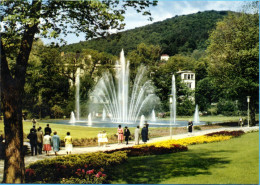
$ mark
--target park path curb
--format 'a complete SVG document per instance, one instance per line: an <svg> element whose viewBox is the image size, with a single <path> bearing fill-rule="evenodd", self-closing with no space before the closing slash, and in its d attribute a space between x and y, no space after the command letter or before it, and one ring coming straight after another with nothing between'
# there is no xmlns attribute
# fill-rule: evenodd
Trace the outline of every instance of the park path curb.
<svg viewBox="0 0 260 185"><path fill-rule="evenodd" d="M191 134L187 133L183 134L174 135L174 130L173 133L172 139L179 139L203 135L214 132L225 131L230 131L243 130L244 132L259 131L259 127L257 126L253 126L255 127L226 127L214 129L210 129L201 131L195 131ZM123 148L127 147L131 147L134 145L134 141L130 141L128 145L122 144L109 144L108 146L104 147L97 147L99 146L93 147L74 147L73 150L73 154L81 154L85 153L101 151L105 151ZM25 156L25 166L27 166L32 163L40 160L57 157L53 154L55 153L50 153L50 156L43 155L31 156ZM153 138L148 141L148 143L154 143L152 142L162 141L170 139L170 136L167 136L163 137ZM4 164L4 160L0 160L0 182L2 182L3 176ZM66 148L62 147L58 154L60 155L58 156L62 156L66 155L65 149Z"/></svg>

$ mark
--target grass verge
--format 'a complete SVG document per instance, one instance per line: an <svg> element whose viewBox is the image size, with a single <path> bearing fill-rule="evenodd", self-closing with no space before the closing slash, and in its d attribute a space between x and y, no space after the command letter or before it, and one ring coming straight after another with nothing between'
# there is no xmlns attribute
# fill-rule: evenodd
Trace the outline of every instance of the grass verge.
<svg viewBox="0 0 260 185"><path fill-rule="evenodd" d="M111 174L113 184L259 184L259 132L255 132L246 134L240 137L225 141L214 143L194 145L188 146L189 150L185 152L170 154L149 156L137 157L130 157L127 162L112 171Z"/></svg>

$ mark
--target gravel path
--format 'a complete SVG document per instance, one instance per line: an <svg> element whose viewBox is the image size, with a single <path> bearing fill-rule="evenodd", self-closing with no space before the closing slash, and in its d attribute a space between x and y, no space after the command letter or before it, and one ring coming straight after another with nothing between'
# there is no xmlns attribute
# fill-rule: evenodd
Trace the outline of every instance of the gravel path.
<svg viewBox="0 0 260 185"><path fill-rule="evenodd" d="M257 126L253 127L226 127L214 129L202 130L197 130L195 131L191 134L187 133L183 134L174 135L174 131L173 134L172 139L178 139L190 137L203 135L214 132L223 131L229 131L242 130L245 132L257 131L260 128ZM122 144L110 144L105 147L97 147L99 146L93 147L74 147L73 150L73 154L81 154L91 152L104 151L117 149L125 147L130 147L134 145L134 141L130 141L128 145ZM25 156L25 165L28 166L29 164L39 160L41 160L49 158L53 158L55 157L54 153L50 153L50 155L48 156L44 155L46 154L34 156ZM170 136L167 136L163 137L153 138L148 141L148 143L152 143L157 141L161 141L165 140L170 139ZM0 160L0 181L1 183L3 178L4 160ZM66 155L65 149L62 147L58 154L60 155L58 156L62 156Z"/></svg>

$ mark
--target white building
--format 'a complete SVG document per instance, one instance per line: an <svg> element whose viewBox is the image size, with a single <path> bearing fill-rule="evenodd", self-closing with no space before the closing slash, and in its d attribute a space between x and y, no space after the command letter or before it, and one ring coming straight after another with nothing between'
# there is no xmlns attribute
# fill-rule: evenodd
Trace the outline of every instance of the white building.
<svg viewBox="0 0 260 185"><path fill-rule="evenodd" d="M168 61L169 57L169 55L165 54L161 55L160 61L161 60L163 60Z"/></svg>
<svg viewBox="0 0 260 185"><path fill-rule="evenodd" d="M182 82L186 84L188 88L192 89L190 90L195 90L195 73L194 73L191 71L185 70L187 71L178 71L177 74L180 74Z"/></svg>

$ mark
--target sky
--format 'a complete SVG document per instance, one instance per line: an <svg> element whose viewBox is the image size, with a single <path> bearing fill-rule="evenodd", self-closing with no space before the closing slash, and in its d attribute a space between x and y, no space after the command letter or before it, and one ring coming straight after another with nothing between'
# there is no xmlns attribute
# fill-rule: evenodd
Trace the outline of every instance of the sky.
<svg viewBox="0 0 260 185"><path fill-rule="evenodd" d="M245 1L204 1L197 1L191 0L187 1L177 0L178 1L170 0L158 0L158 5L154 7L149 8L153 18L152 22L147 20L148 16L143 16L139 14L133 9L128 9L125 17L125 21L126 25L124 30L132 29L156 22L165 20L165 19L173 17L177 15L186 15L199 12L200 11L202 12L208 10L221 10L240 11L242 6ZM63 37L67 42L67 44L77 43L81 41L85 41L84 33L79 35L81 36L77 37L74 35L69 35L65 38ZM47 44L56 40L50 39L43 39L43 43ZM115 31L111 31L114 33Z"/></svg>

